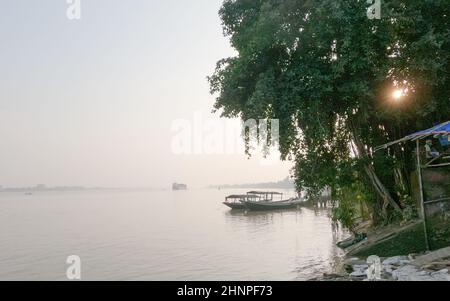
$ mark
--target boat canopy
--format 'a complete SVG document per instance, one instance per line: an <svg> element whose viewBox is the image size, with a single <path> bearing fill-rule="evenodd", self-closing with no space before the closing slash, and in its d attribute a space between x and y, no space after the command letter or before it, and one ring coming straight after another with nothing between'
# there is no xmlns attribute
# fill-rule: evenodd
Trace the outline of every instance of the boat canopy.
<svg viewBox="0 0 450 301"><path fill-rule="evenodd" d="M246 195L231 195L226 197L226 199L236 199L253 198L257 198L260 196L248 194Z"/></svg>
<svg viewBox="0 0 450 301"><path fill-rule="evenodd" d="M255 191L251 191L249 192L248 193L248 194L253 195L283 195L282 193L276 192L269 192Z"/></svg>
<svg viewBox="0 0 450 301"><path fill-rule="evenodd" d="M450 133L450 121L446 122L429 129L420 131L409 135L401 139L376 147L374 150L376 152L380 150L385 149L394 145L410 141L415 141L427 138L432 136L440 140L443 145L449 145Z"/></svg>

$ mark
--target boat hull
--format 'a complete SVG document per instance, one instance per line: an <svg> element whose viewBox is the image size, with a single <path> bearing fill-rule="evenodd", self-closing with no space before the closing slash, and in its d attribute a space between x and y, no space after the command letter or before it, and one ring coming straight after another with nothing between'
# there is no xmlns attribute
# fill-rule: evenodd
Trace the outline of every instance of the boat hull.
<svg viewBox="0 0 450 301"><path fill-rule="evenodd" d="M232 203L224 202L223 204L227 206L232 209L239 210L247 209L248 208L244 205L246 204L240 203Z"/></svg>
<svg viewBox="0 0 450 301"><path fill-rule="evenodd" d="M254 211L267 211L271 210L290 209L294 209L298 207L301 203L300 201L292 201L270 202L248 202L248 201L244 203L244 204L247 209Z"/></svg>

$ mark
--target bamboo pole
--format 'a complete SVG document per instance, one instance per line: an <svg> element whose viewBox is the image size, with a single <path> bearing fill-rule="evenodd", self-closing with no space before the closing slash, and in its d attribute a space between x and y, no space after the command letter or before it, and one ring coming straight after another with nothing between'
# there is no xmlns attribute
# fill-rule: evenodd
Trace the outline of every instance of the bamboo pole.
<svg viewBox="0 0 450 301"><path fill-rule="evenodd" d="M427 228L426 218L424 204L423 181L422 183L422 179L421 163L420 154L420 140L416 140L416 146L417 164L417 168L419 184L420 196L420 207L423 220L424 230L425 242L427 250L430 250L428 235Z"/></svg>
<svg viewBox="0 0 450 301"><path fill-rule="evenodd" d="M450 163L443 163L441 164L427 165L425 166L431 168L435 167L439 167L450 166Z"/></svg>

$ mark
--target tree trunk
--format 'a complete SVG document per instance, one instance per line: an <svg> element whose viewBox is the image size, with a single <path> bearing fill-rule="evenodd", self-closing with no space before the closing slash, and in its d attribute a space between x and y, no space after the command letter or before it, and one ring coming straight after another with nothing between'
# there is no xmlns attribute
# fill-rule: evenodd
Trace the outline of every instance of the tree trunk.
<svg viewBox="0 0 450 301"><path fill-rule="evenodd" d="M384 202L385 206L384 205L384 209L388 203L390 205L396 210L401 211L400 207L395 201L392 197L390 193L386 188L382 182L380 180L376 174L374 169L372 165L368 164L365 166L365 170L368 177L378 195L381 197Z"/></svg>
<svg viewBox="0 0 450 301"><path fill-rule="evenodd" d="M385 211L387 205L391 205L396 211L401 211L400 207L395 201L392 197L390 193L384 185L376 174L374 167L369 163L365 163L364 169L377 194L384 202L383 211ZM354 130L352 132L354 142L360 157L365 159L369 159L369 155L366 149Z"/></svg>

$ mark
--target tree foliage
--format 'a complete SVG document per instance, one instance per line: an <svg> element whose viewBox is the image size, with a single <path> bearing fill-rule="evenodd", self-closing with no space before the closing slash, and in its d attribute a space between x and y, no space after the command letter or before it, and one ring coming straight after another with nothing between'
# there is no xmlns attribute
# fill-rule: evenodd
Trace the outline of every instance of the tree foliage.
<svg viewBox="0 0 450 301"><path fill-rule="evenodd" d="M294 172L298 189L306 189L313 194L328 186L338 190L350 187L356 177L375 192L377 213L403 206L400 196L409 186L409 175L411 167L411 148L395 148L389 153L372 153L374 147L450 119L450 0L386 0L382 2L381 19L368 19L367 0L225 0L220 11L224 32L239 55L219 61L215 72L209 79L212 93L217 95L215 107L225 117L239 117L243 119L280 119L280 149L283 159L295 160ZM404 89L408 94L400 101L393 101L392 94L395 89Z"/></svg>

